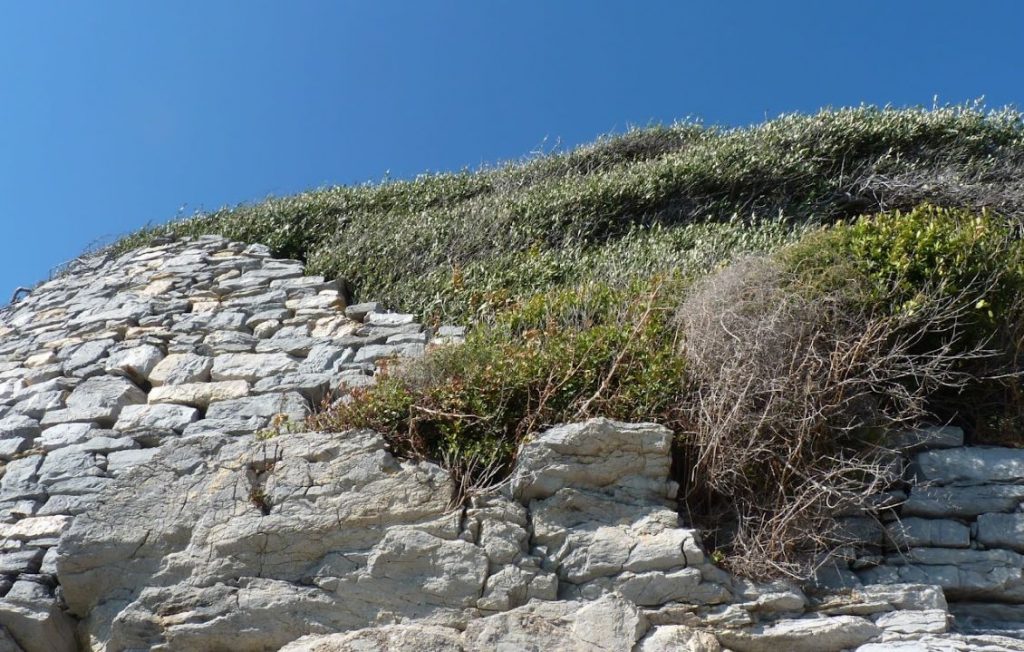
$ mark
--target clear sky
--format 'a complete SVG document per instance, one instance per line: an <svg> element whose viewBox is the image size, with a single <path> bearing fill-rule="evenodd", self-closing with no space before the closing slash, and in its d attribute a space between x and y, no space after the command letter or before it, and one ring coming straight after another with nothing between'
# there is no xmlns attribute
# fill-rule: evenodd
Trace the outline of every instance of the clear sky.
<svg viewBox="0 0 1024 652"><path fill-rule="evenodd" d="M0 1L0 305L16 285L30 285L93 243L182 214L328 185L413 176L419 172L462 169L590 141L600 134L693 116L715 124L746 125L784 112L863 103L928 106L984 98L989 106L1024 105L1024 1L924 0L647 2L588 0L341 1L25 1Z"/></svg>

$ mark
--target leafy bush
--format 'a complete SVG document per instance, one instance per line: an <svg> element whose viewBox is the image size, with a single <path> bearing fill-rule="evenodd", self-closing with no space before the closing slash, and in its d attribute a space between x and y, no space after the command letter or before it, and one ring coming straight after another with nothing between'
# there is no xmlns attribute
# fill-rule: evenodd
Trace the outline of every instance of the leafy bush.
<svg viewBox="0 0 1024 652"><path fill-rule="evenodd" d="M652 281L651 285L632 288L632 293L597 284L539 294L521 304L498 314L493 322L475 329L461 346L437 349L424 359L387 373L374 387L358 392L352 401L340 403L312 418L313 427L333 431L366 426L383 433L400 454L445 461L458 480L467 486L507 469L522 438L552 425L598 415L630 421L655 419L672 424L682 386L683 360L674 352L675 329L671 322L670 281Z"/></svg>
<svg viewBox="0 0 1024 652"><path fill-rule="evenodd" d="M806 279L817 279L815 285L830 284L832 291L844 286L847 295L855 288L863 293L861 299L893 312L914 310L921 294L934 290L943 296L960 298L973 304L973 316L979 327L990 333L997 322L1005 320L1024 287L1024 248L1014 228L988 211L976 212L938 207L926 204L906 212L896 211L862 217L850 223L840 223L788 250L783 256ZM836 278L836 268L847 274L847 278Z"/></svg>
<svg viewBox="0 0 1024 652"><path fill-rule="evenodd" d="M898 211L862 217L850 223L841 223L810 236L780 254L790 268L815 292L839 293L869 309L902 316L911 323L924 302L942 300L949 318L919 339L918 352L947 343L963 354L960 370L975 378L968 388L939 392L930 398L934 414L941 420L955 420L966 427L976 442L1015 443L1024 424L1024 402L1017 373L1022 369L1024 345L1024 246L1015 227L987 211L975 212L924 205L907 212Z"/></svg>

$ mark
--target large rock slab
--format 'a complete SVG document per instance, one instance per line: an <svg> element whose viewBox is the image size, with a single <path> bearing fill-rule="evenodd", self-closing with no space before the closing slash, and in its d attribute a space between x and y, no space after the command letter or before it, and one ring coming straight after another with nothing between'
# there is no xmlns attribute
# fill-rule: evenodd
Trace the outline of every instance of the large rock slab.
<svg viewBox="0 0 1024 652"><path fill-rule="evenodd" d="M1024 501L1024 485L989 485L957 487L915 487L907 499L901 506L901 511L904 516L916 516L932 518L974 518L983 513L996 512L1012 512Z"/></svg>
<svg viewBox="0 0 1024 652"><path fill-rule="evenodd" d="M451 652L464 650L461 633L458 629L426 624L401 624L367 628L345 633L322 636L305 636L283 647L280 652Z"/></svg>
<svg viewBox="0 0 1024 652"><path fill-rule="evenodd" d="M448 511L453 488L449 476L433 465L399 463L387 453L382 437L363 431L342 435L299 434L262 442L247 437L234 441L212 437L189 438L158 454L151 462L123 473L89 512L81 514L61 540L57 560L58 576L71 612L83 618L94 649L144 648L174 641L182 649L213 649L216 640L236 651L277 647L310 631L338 631L366 626L385 613L419 616L471 607L480 596L489 566L485 551L459 538L458 514ZM159 615L172 603L181 616L170 621Z"/></svg>
<svg viewBox="0 0 1024 652"><path fill-rule="evenodd" d="M243 397L249 395L249 384L242 380L202 383L186 383L174 385L165 385L153 388L148 395L148 402L152 404L168 403L191 406L203 409L207 408L212 402L229 400Z"/></svg>
<svg viewBox="0 0 1024 652"><path fill-rule="evenodd" d="M69 412L86 414L88 419L104 425L113 425L124 406L135 404L144 404L147 399L146 393L128 379L110 376L97 376L85 380L67 397L66 404Z"/></svg>
<svg viewBox="0 0 1024 652"><path fill-rule="evenodd" d="M441 627L427 623L414 623L362 629L347 633L324 636L306 636L282 648L282 652L420 652L437 652L544 651L587 652L631 650L649 628L644 615L632 604L618 596L607 596L593 602L551 602L537 601L504 613L470 621L463 632L451 627ZM718 652L718 648L692 648L699 652Z"/></svg>
<svg viewBox="0 0 1024 652"><path fill-rule="evenodd" d="M609 595L593 602L547 602L537 601L510 611L470 622L464 634L463 650L482 652L489 650L565 650L569 651L630 650L644 636L649 624L636 606L616 595Z"/></svg>
<svg viewBox="0 0 1024 652"><path fill-rule="evenodd" d="M963 600L1024 603L1024 556L1008 550L999 549L985 550L934 548L914 548L905 552L887 556L884 565L859 571L859 575L865 583L878 584L909 583L932 584L941 586L949 600Z"/></svg>
<svg viewBox="0 0 1024 652"><path fill-rule="evenodd" d="M840 652L860 645L879 635L882 630L869 620L855 616L837 616L824 618L786 619L764 626L756 626L745 629L724 629L715 633L721 644L738 652L778 652L782 650L789 652Z"/></svg>
<svg viewBox="0 0 1024 652"><path fill-rule="evenodd" d="M1024 481L1024 449L1016 449L989 447L962 447L942 450L931 450L915 455L915 465L922 480L944 485L955 484L968 484L1011 483Z"/></svg>
<svg viewBox="0 0 1024 652"><path fill-rule="evenodd" d="M584 422L552 428L523 445L519 454L519 463L512 479L513 492L523 501L550 496L565 487L597 489L610 488L644 497L667 495L672 434L667 428L654 424L626 424L605 419L592 419Z"/></svg>

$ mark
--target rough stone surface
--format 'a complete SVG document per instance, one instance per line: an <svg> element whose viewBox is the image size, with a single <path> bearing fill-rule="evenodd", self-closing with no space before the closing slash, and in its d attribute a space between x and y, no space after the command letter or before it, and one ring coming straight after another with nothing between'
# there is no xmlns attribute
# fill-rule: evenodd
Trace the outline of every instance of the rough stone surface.
<svg viewBox="0 0 1024 652"><path fill-rule="evenodd" d="M738 652L776 652L786 650L792 652L839 652L867 642L881 633L881 629L867 619L855 616L836 616L827 618L810 618L781 620L767 626L757 626L746 629L724 630L716 635L720 642Z"/></svg>

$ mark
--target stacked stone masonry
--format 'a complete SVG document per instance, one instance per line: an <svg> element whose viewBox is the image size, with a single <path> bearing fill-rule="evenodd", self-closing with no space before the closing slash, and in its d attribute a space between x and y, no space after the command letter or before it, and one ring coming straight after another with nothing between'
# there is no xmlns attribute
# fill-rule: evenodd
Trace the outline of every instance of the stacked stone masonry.
<svg viewBox="0 0 1024 652"><path fill-rule="evenodd" d="M785 582L758 584L732 577L709 562L696 532L680 522L669 477L671 433L661 426L596 420L553 428L525 443L510 481L462 506L453 503L457 483L437 465L394 458L374 432L304 433L301 419L318 404L374 382L378 366L461 340L461 328L425 329L410 315L383 312L374 304L346 306L336 284L304 275L299 262L271 259L266 248L205 237L84 261L0 314L0 652L175 650L191 651L518 650L757 651L1024 650L1019 628L1022 581L1020 515L1024 459L1013 452L957 447L916 451L915 469L928 484L911 492L902 509L853 528L871 533L867 551L830 573L813 592Z"/></svg>

